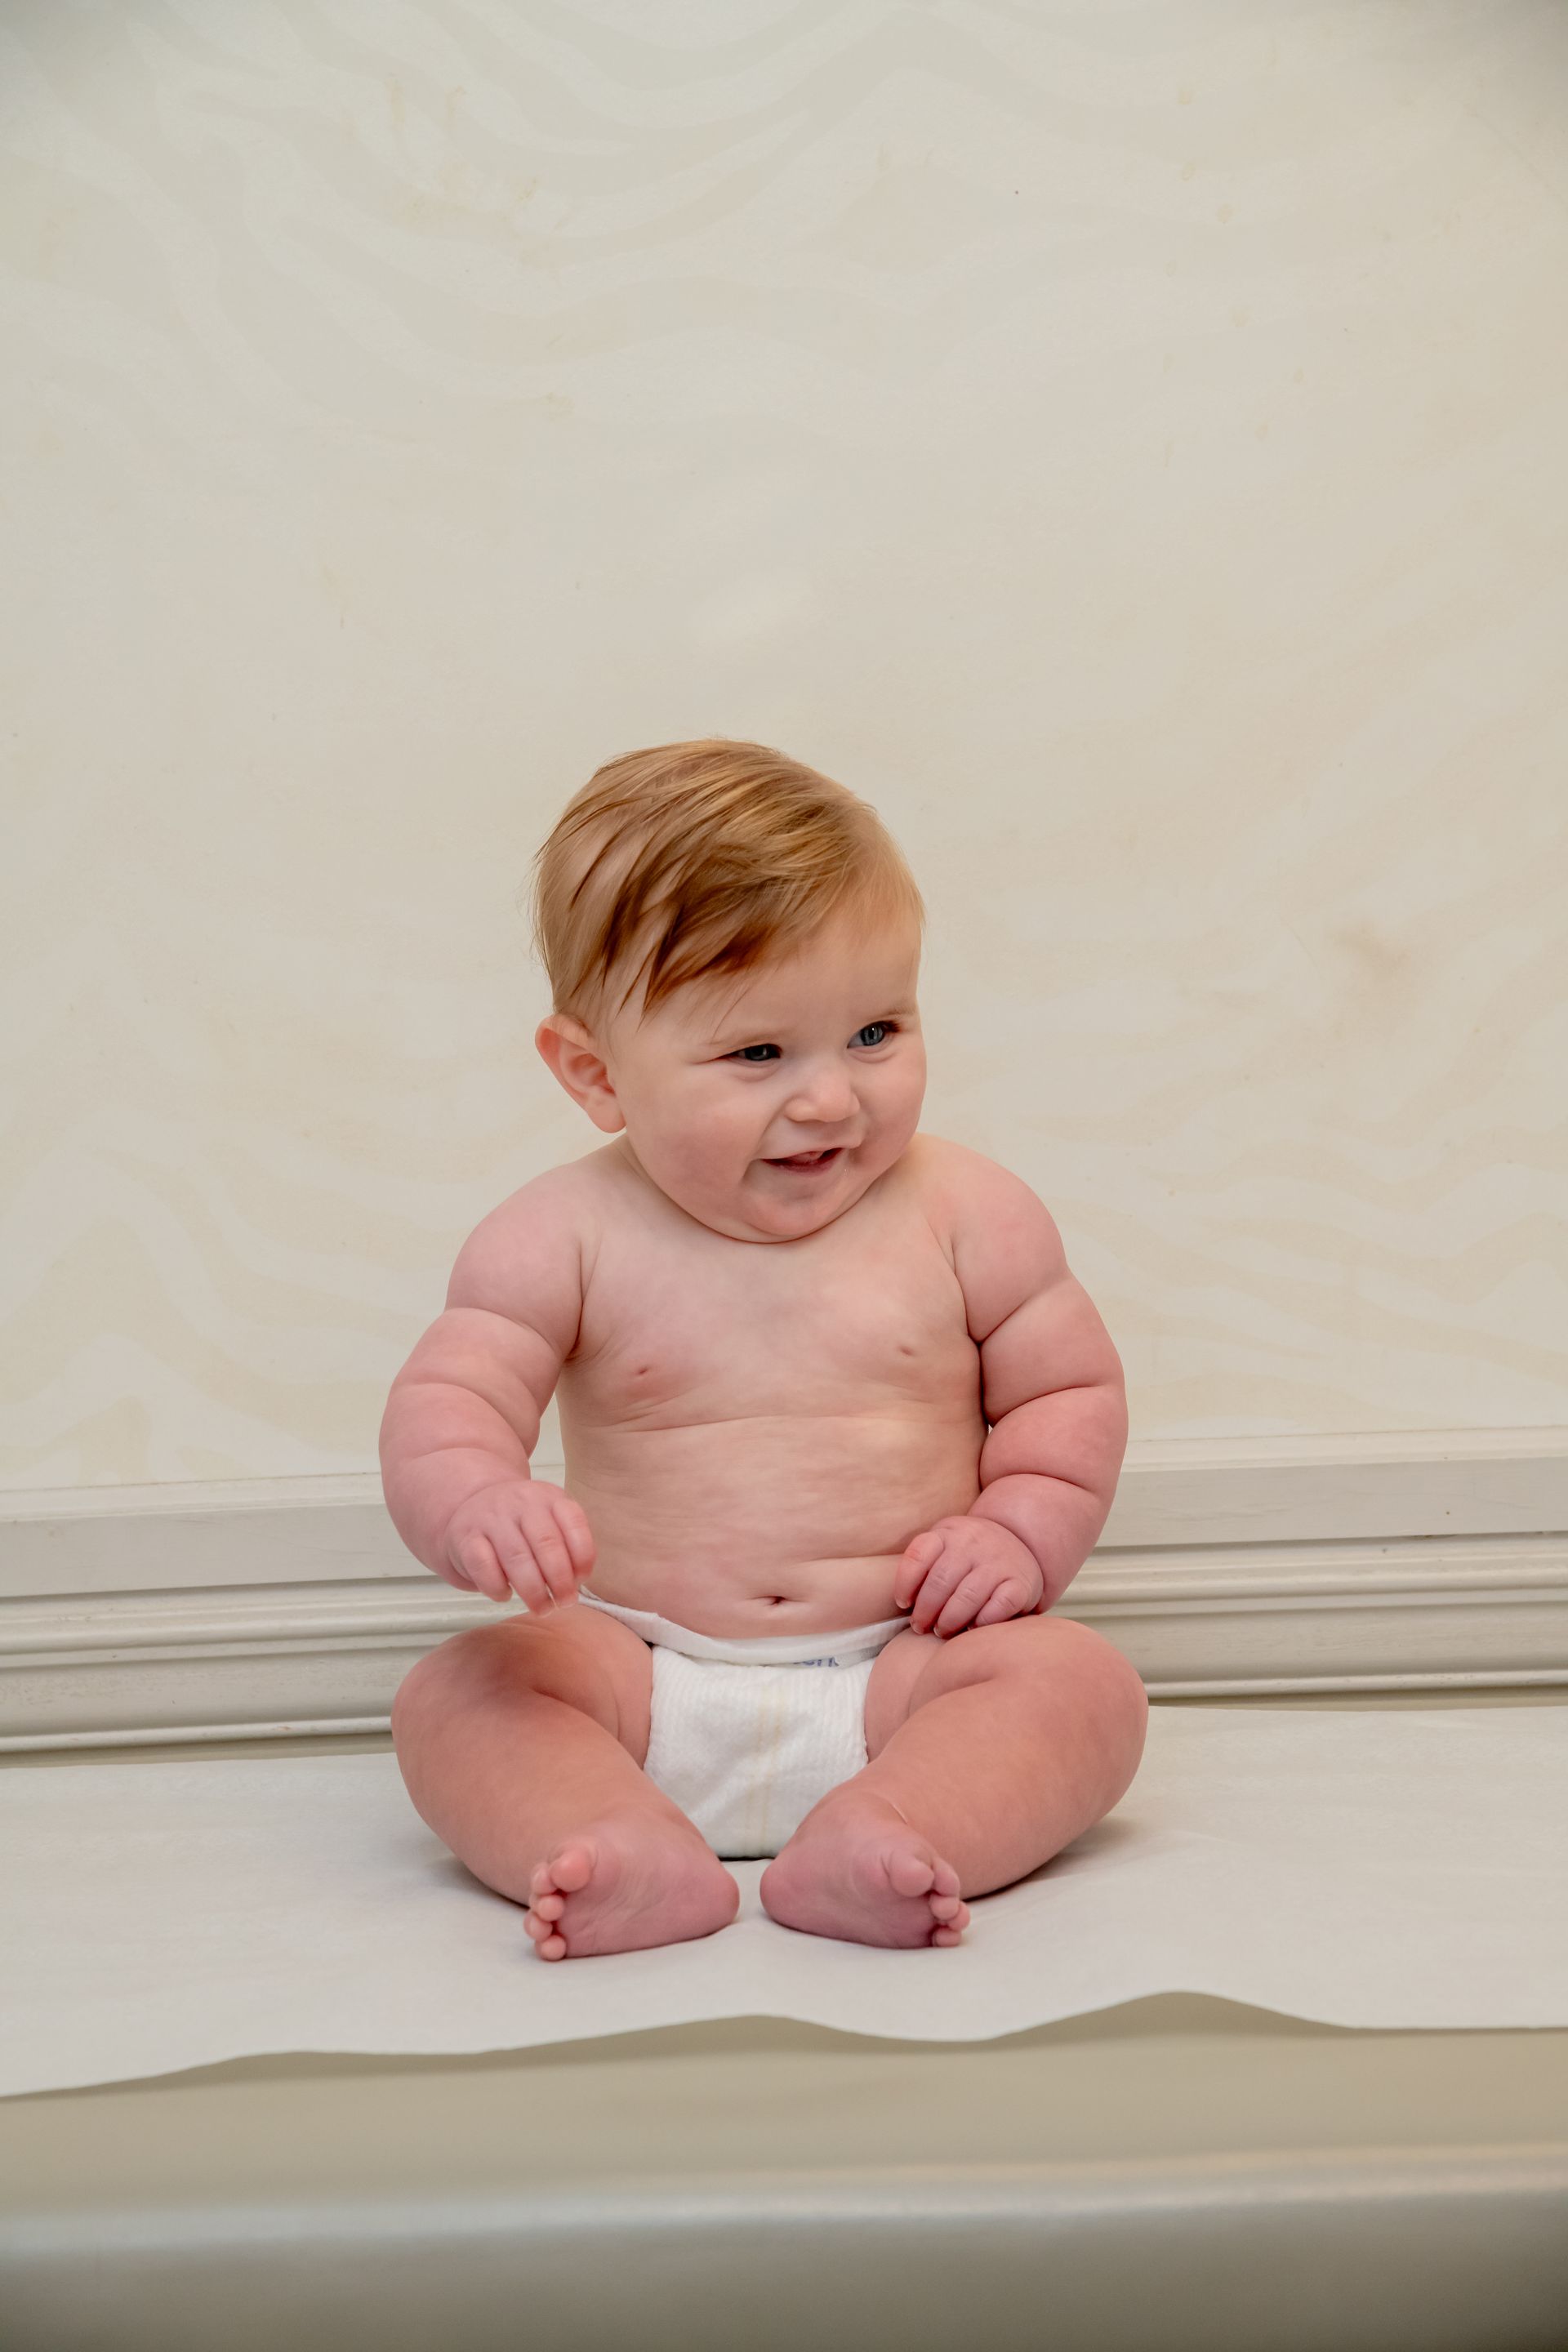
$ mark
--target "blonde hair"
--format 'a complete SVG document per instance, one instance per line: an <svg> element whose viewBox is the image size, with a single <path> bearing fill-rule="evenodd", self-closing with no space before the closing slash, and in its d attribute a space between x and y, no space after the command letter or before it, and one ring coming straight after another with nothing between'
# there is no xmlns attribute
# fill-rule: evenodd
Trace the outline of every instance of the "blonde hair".
<svg viewBox="0 0 1568 2352"><path fill-rule="evenodd" d="M602 1011L616 974L629 967L621 1007L647 975L639 1018L692 981L746 972L772 954L795 948L840 908L863 909L869 919L903 916L924 927L925 907L908 864L873 807L841 784L761 743L701 738L629 752L602 766L573 797L533 861L531 909L535 939L552 985L553 1009L590 1022Z"/></svg>

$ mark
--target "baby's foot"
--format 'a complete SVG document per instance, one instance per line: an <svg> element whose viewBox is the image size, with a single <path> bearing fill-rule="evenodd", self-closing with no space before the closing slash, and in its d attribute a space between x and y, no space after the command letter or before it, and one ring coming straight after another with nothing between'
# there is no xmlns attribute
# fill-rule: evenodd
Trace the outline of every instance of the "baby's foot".
<svg viewBox="0 0 1568 2352"><path fill-rule="evenodd" d="M777 1923L809 1933L889 1947L957 1945L970 1916L956 1873L889 1801L874 1796L837 1794L815 1810L763 1875L760 1890L763 1907Z"/></svg>
<svg viewBox="0 0 1568 2352"><path fill-rule="evenodd" d="M695 1831L658 1815L637 1811L603 1816L588 1829L560 1840L532 1874L525 1927L542 1958L552 1960L639 1948L707 1937L732 1921L740 1902L738 1885Z"/></svg>

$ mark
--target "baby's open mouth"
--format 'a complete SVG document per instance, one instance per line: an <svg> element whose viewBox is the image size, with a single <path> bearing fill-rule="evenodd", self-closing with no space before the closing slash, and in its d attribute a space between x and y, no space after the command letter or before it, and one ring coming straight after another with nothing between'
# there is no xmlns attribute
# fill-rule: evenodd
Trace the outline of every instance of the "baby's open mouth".
<svg viewBox="0 0 1568 2352"><path fill-rule="evenodd" d="M786 1158L769 1160L768 1164L788 1169L803 1171L825 1168L839 1156L842 1147L835 1147L828 1150L815 1153L800 1154Z"/></svg>

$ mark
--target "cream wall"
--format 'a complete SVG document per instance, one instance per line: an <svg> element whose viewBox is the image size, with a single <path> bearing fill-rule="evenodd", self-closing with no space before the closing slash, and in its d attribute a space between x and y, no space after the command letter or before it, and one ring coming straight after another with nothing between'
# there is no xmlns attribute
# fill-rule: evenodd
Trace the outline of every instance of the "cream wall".
<svg viewBox="0 0 1568 2352"><path fill-rule="evenodd" d="M908 849L930 899L928 1125L1007 1160L1048 1201L1124 1354L1140 1437L1490 1428L1568 1422L1568 806L1563 754L1568 18L1556 5L854 5L854 0L313 0L14 1L0 21L0 395L5 410L5 1023L0 1481L12 1489L371 1468L383 1396L472 1223L528 1176L598 1141L531 1052L544 997L518 899L534 846L569 792L617 751L702 731L758 737L826 768L875 801Z"/></svg>

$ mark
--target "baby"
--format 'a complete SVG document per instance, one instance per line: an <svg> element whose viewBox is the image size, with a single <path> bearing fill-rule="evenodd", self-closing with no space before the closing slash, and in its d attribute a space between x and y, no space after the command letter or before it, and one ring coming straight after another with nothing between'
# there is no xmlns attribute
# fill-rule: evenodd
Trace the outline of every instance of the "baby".
<svg viewBox="0 0 1568 2352"><path fill-rule="evenodd" d="M870 807L841 785L759 744L707 739L630 753L601 769L571 802L535 862L535 927L554 995L535 1043L559 1082L611 1142L529 1181L482 1221L458 1255L446 1305L393 1383L380 1437L386 1506L408 1549L450 1583L527 1611L447 1640L405 1677L392 1712L397 1759L418 1813L483 1882L528 1907L527 1932L547 1961L702 1937L732 1921L740 1895L722 1858L770 1857L760 1896L773 1920L805 1932L885 1946L956 1945L973 1897L1030 1873L1111 1810L1139 1766L1148 1711L1139 1674L1108 1641L1050 1611L1098 1539L1127 1439L1121 1361L1043 1207L1026 1183L978 1152L918 1131L926 1071L916 998L924 907L903 857ZM530 1477L543 1409L559 1383L566 1485Z"/></svg>

